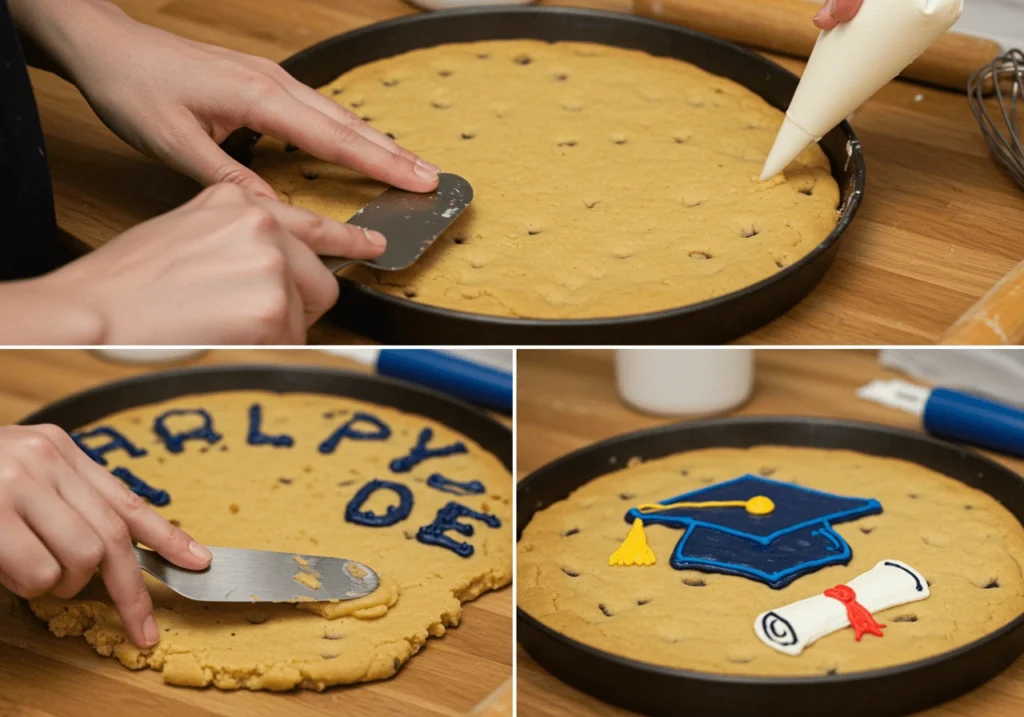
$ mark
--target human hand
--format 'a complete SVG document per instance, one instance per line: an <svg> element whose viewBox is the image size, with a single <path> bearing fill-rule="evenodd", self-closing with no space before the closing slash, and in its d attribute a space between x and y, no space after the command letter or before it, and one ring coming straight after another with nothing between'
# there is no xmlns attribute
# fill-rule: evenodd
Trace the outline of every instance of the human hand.
<svg viewBox="0 0 1024 717"><path fill-rule="evenodd" d="M386 241L380 234L337 222L300 208L257 196L229 183L211 186L182 207L132 228L97 250L51 274L32 282L37 296L73 298L77 308L90 310L103 325L100 343L186 345L305 343L306 329L338 300L338 281L316 255L372 258L381 254ZM22 303L36 305L29 296Z"/></svg>
<svg viewBox="0 0 1024 717"><path fill-rule="evenodd" d="M274 197L273 189L254 172L232 159L218 145L234 130L243 126L291 143L324 160L349 167L375 179L410 191L427 192L436 189L438 168L414 155L343 107L296 80L273 61L190 40L138 22L110 3L93 0L12 0L18 18L82 92L98 115L116 134L140 152L160 160L205 185L224 182L237 184L263 196Z"/></svg>
<svg viewBox="0 0 1024 717"><path fill-rule="evenodd" d="M823 30L831 30L839 24L851 21L860 10L863 0L827 0L813 19L814 25Z"/></svg>
<svg viewBox="0 0 1024 717"><path fill-rule="evenodd" d="M0 427L0 583L16 594L27 599L47 593L69 600L83 589L98 569L130 640L143 649L158 643L159 632L152 614L153 606L133 550L133 537L181 568L204 570L213 558L209 551L183 531L167 522L117 479L86 456L63 430L51 425Z"/></svg>

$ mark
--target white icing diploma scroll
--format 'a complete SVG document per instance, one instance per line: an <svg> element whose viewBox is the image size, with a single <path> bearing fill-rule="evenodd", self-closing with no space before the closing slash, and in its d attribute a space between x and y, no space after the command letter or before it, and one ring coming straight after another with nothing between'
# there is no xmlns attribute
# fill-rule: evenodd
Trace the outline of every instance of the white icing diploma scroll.
<svg viewBox="0 0 1024 717"><path fill-rule="evenodd" d="M754 628L759 639L773 649L794 656L801 654L804 649L823 637L850 625L846 606L839 600L820 594L764 613L756 618ZM873 614L892 607L925 599L930 593L926 579L910 566L897 560L882 560L869 571L858 576L846 584L856 593L856 600Z"/></svg>

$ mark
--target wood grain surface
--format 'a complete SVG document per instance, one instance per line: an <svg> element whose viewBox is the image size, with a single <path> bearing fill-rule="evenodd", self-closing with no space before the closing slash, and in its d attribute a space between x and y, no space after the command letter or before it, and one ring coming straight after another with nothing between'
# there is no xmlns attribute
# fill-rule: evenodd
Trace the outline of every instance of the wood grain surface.
<svg viewBox="0 0 1024 717"><path fill-rule="evenodd" d="M836 263L818 288L788 314L744 338L743 342L765 344L931 344L1022 258L1020 235L1024 224L1024 195L992 161L963 95L897 81L884 88L856 114L853 124L863 144L868 166L867 192L857 219L846 234ZM102 125L73 87L46 73L33 71L55 186L60 226L90 246L97 246L135 224L181 204L197 192L197 185L128 148ZM279 60L320 40L366 24L416 11L401 0L216 0L116 0L133 17L184 36ZM311 332L310 341L326 343L363 341L324 320ZM545 0L541 5L567 5L629 12L630 0ZM773 58L795 73L802 69L802 61ZM650 170L671 173L686 169L669 166Z"/></svg>
<svg viewBox="0 0 1024 717"><path fill-rule="evenodd" d="M520 351L518 357L517 444L517 474L521 479L543 465L574 450L626 432L661 425L678 420L642 415L620 402L616 393L612 353L607 351ZM854 389L876 378L895 378L899 374L879 368L873 351L760 350L757 356L756 390L750 402L730 415L800 415L844 418L920 430L918 418L855 398ZM519 646L517 656L518 717L564 717L587 714L602 717L618 717L632 713L605 704L569 686L545 671ZM930 717L1013 717L1024 713L1024 656L994 680L955 700L920 714ZM1024 461L987 454L1016 471L1024 474Z"/></svg>
<svg viewBox="0 0 1024 717"><path fill-rule="evenodd" d="M512 589L493 592L465 605L461 624L439 639L432 639L390 680L330 689L324 692L298 691L282 694L266 692L225 692L212 688L201 690L164 685L160 673L149 670L130 672L113 659L99 657L83 638L56 638L22 601L0 586L0 717L178 717L186 714L201 717L288 717L410 715L421 717L455 717L468 714L505 684L512 674ZM108 363L88 353L75 351L5 351L0 351L0 425L14 423L48 403L68 395L115 379L155 370ZM366 370L350 361L309 351L215 351L185 364L203 366L249 363L323 366L349 370ZM512 716L509 710L489 714Z"/></svg>

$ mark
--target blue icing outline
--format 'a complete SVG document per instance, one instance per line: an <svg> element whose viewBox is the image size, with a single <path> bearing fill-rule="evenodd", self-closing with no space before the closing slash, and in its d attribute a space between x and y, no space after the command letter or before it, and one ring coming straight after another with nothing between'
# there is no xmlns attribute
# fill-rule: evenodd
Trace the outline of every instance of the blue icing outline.
<svg viewBox="0 0 1024 717"><path fill-rule="evenodd" d="M343 438L350 438L356 440L387 440L391 435L391 429L386 423L372 414L357 412L319 445L318 449L321 454L332 454ZM351 427L359 421L373 423L377 428L376 434L356 430Z"/></svg>
<svg viewBox="0 0 1024 717"><path fill-rule="evenodd" d="M798 578L828 565L847 564L852 557L852 550L843 538L833 530L832 523L846 521L882 512L882 505L877 500L838 495L748 474L725 482L709 486L660 501L664 505L687 501L699 502L702 495L739 482L777 486L824 498L849 501L860 501L861 505L790 525L763 536L727 527L720 524L685 516L665 516L651 515L632 508L625 515L625 522L629 523L639 517L645 525L656 524L684 528L684 533L673 550L670 565L677 570L696 569L755 579L777 589L784 587ZM786 569L770 572L746 565L706 558L683 555L688 542L701 528L737 537L761 546L768 546L780 537L787 536L812 527L809 536L820 536L831 544L823 549L834 553L814 560L804 560Z"/></svg>
<svg viewBox="0 0 1024 717"><path fill-rule="evenodd" d="M283 434L276 436L263 433L261 429L262 417L262 408L261 404L253 403L249 410L249 427L247 437L247 443L250 445L271 445L275 447L292 447L294 444L294 440L291 436Z"/></svg>
<svg viewBox="0 0 1024 717"><path fill-rule="evenodd" d="M184 441L189 440L204 440L211 445L216 443L224 437L212 430L213 420L209 413L203 409L172 409L162 414L154 419L153 430L164 443L168 451L176 454L182 452ZM164 422L167 418L181 415L200 415L204 420L204 424L200 427L186 433L172 434L167 428Z"/></svg>
<svg viewBox="0 0 1024 717"><path fill-rule="evenodd" d="M433 436L432 428L426 427L420 433L408 456L393 459L389 465L390 470L395 473L409 472L413 467L430 458L456 454L467 453L468 449L461 441L435 449L430 449L425 446Z"/></svg>
<svg viewBox="0 0 1024 717"><path fill-rule="evenodd" d="M438 490L460 496L465 496L473 494L483 494L486 490L484 484L477 480L461 482L450 479L438 473L434 473L429 476L426 482L427 486Z"/></svg>
<svg viewBox="0 0 1024 717"><path fill-rule="evenodd" d="M373 527L388 527L408 518L413 506L413 496L411 490L403 484L384 480L373 479L362 487L353 497L346 506L345 518L348 522ZM399 496L399 506L389 505L385 514L381 516L369 511L360 510L365 502L379 489L391 489Z"/></svg>
<svg viewBox="0 0 1024 717"><path fill-rule="evenodd" d="M134 445L125 435L113 428L105 426L101 426L90 431L71 434L71 437L79 448L95 462L102 466L107 466L107 461L103 455L114 450L123 449L133 458L147 456L147 451ZM84 443L84 439L91 438L100 435L105 436L111 439L109 443L101 446L91 447Z"/></svg>
<svg viewBox="0 0 1024 717"><path fill-rule="evenodd" d="M125 483L133 493L147 500L152 504L159 507L167 505L170 501L170 495L164 490L155 488L151 486L145 481L135 475L129 470L123 467L117 467L110 472Z"/></svg>
<svg viewBox="0 0 1024 717"><path fill-rule="evenodd" d="M459 518L465 517L478 520L492 528L497 528L501 527L501 521L494 515L478 512L454 501L450 501L438 511L437 515L432 523L419 529L416 536L417 540L426 545L433 545L448 548L464 559L473 555L474 547L467 542L456 541L444 533L450 530L454 530L464 536L468 537L474 535L474 526L458 522Z"/></svg>

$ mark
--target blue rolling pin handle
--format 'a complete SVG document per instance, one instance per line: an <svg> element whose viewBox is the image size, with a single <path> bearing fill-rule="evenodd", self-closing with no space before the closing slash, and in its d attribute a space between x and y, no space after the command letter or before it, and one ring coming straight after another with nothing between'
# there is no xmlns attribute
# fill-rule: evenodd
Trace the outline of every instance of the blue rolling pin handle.
<svg viewBox="0 0 1024 717"><path fill-rule="evenodd" d="M459 357L433 350L383 349L378 359L377 370L379 374L405 380L440 391L474 404L511 414L513 402L513 378L510 373L469 361Z"/></svg>
<svg viewBox="0 0 1024 717"><path fill-rule="evenodd" d="M1024 411L1002 404L949 389L938 388L933 390L926 404L923 419L925 430L938 436L1018 457L1024 457Z"/></svg>

